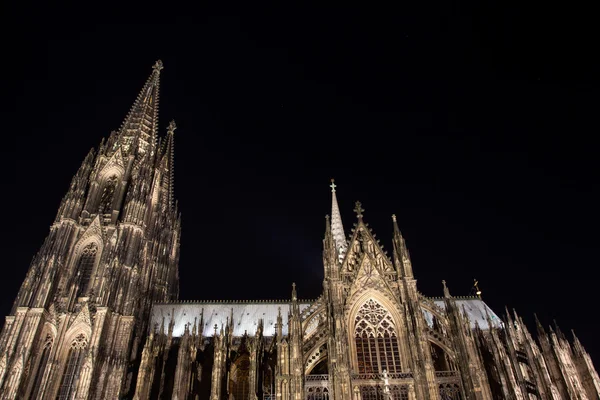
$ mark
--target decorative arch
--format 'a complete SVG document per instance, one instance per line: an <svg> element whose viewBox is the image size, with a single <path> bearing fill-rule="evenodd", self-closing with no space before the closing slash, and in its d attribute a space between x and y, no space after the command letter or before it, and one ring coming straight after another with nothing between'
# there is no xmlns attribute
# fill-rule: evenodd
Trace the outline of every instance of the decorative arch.
<svg viewBox="0 0 600 400"><path fill-rule="evenodd" d="M34 369L33 368L34 373L32 382L31 391L29 398L38 398L43 392L43 386L45 386L45 373L47 369L49 358L54 345L54 341L56 337L56 327L52 324L47 322L42 330L42 334L40 337L40 346Z"/></svg>
<svg viewBox="0 0 600 400"><path fill-rule="evenodd" d="M308 353L308 355L305 360L305 375L309 375L318 364L322 361L328 357L327 344L327 338L323 338L323 339L316 343Z"/></svg>
<svg viewBox="0 0 600 400"><path fill-rule="evenodd" d="M82 238L76 245L73 253L74 255L72 265L74 276L80 271L80 277L78 297L83 295L92 279L96 273L101 257L104 245L104 244L99 234L92 234Z"/></svg>
<svg viewBox="0 0 600 400"><path fill-rule="evenodd" d="M58 393L56 399L59 400L67 400L72 398L76 390L76 385L79 375L87 350L90 336L83 333L81 329L77 329L66 337L65 345L63 359L65 360L59 386Z"/></svg>
<svg viewBox="0 0 600 400"><path fill-rule="evenodd" d="M241 354L232 365L229 380L229 392L232 400L247 399L249 398L250 388L250 360L248 354Z"/></svg>
<svg viewBox="0 0 600 400"><path fill-rule="evenodd" d="M372 290L368 290L359 296L354 302L347 315L348 342L353 367L357 373L382 373L384 369L391 373L399 373L408 361L401 350L401 338L404 333L401 323L402 319L401 315L396 304L380 292Z"/></svg>

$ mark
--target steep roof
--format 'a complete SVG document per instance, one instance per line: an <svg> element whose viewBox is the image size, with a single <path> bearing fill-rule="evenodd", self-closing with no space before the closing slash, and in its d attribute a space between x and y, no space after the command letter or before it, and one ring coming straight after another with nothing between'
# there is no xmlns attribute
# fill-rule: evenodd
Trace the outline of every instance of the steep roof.
<svg viewBox="0 0 600 400"><path fill-rule="evenodd" d="M169 322L174 319L173 337L178 337L183 335L186 323L192 326L203 318L203 325L202 332L205 337L213 336L215 323L219 329L226 326L228 320L233 312L233 335L238 337L246 334L254 335L260 319L264 322L263 336L270 337L275 335L275 326L279 309L283 318L283 334L288 334L287 315L291 311L290 300L281 300L277 301L231 301L179 302L155 304L152 309L151 318L151 327L164 323L164 330L167 331ZM501 325L501 320L482 300L474 298L456 300L458 307L464 307L470 320L471 327L475 328L475 322L482 329L487 330L489 328L486 318L486 308L491 319ZM300 312L311 306L314 301L299 300ZM427 311L422 310L429 325L433 324L432 314ZM434 300L435 304L443 310L445 306L443 300Z"/></svg>

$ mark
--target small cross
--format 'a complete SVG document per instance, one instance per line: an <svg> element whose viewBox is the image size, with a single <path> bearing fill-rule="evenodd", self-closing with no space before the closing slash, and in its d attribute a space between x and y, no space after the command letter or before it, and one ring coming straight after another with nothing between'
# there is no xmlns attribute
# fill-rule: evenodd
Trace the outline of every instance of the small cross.
<svg viewBox="0 0 600 400"><path fill-rule="evenodd" d="M154 65L153 68L156 72L160 72L164 67L162 62L161 60L157 60Z"/></svg>
<svg viewBox="0 0 600 400"><path fill-rule="evenodd" d="M174 132L177 128L177 127L174 120L172 120L169 124L167 129L169 134L174 134Z"/></svg>
<svg viewBox="0 0 600 400"><path fill-rule="evenodd" d="M335 185L334 180L332 177L330 186L332 190L332 194L333 193L337 191L335 189L337 185Z"/></svg>
<svg viewBox="0 0 600 400"><path fill-rule="evenodd" d="M360 201L356 201L354 210L357 214L357 216L359 219L363 217L363 216L362 212L366 211L361 207L362 205Z"/></svg>

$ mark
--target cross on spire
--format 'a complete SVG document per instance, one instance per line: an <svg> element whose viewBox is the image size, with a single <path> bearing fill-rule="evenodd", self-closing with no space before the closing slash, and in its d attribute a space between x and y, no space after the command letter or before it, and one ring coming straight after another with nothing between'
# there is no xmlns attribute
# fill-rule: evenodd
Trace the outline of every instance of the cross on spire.
<svg viewBox="0 0 600 400"><path fill-rule="evenodd" d="M361 219L363 216L362 212L366 211L362 208L362 205L360 201L356 201L354 211L356 212L357 216L357 218Z"/></svg>
<svg viewBox="0 0 600 400"><path fill-rule="evenodd" d="M332 190L332 192L333 194L336 190L335 189L337 185L335 185L334 180L332 177L330 186Z"/></svg>
<svg viewBox="0 0 600 400"><path fill-rule="evenodd" d="M395 214L392 214L392 218L393 222L397 222L397 219Z"/></svg>

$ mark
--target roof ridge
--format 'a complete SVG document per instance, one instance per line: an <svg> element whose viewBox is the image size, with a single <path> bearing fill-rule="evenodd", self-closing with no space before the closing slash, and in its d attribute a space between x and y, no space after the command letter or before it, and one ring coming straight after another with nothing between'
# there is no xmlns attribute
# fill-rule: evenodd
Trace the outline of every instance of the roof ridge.
<svg viewBox="0 0 600 400"><path fill-rule="evenodd" d="M170 304L168 305L179 304L255 304L259 303L267 304L271 303L278 304L284 304L291 303L291 299L287 299L251 300L211 300L213 299L205 300L184 300L176 300L164 302L157 302L153 305L163 305ZM298 303L313 303L318 299L298 299Z"/></svg>

